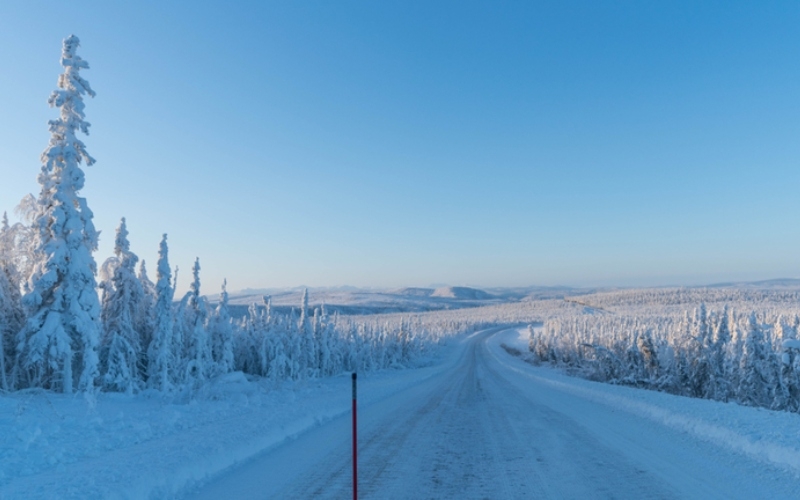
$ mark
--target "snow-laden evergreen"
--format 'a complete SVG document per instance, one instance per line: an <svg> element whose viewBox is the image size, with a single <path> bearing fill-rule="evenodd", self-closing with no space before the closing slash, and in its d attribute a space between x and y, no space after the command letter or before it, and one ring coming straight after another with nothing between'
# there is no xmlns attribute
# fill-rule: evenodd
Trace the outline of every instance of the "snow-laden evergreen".
<svg viewBox="0 0 800 500"><path fill-rule="evenodd" d="M15 261L15 230L9 225L7 214L4 212L0 229L0 389L7 391L17 386L17 372L14 367L15 337L25 322L25 317L21 301L19 273Z"/></svg>
<svg viewBox="0 0 800 500"><path fill-rule="evenodd" d="M24 313L22 309L19 290L16 286L10 273L5 268L0 268L0 389L9 390L16 387L17 374L13 369L15 348L14 344L15 336L24 323Z"/></svg>
<svg viewBox="0 0 800 500"><path fill-rule="evenodd" d="M174 290L172 286L172 275L168 257L167 235L164 234L160 243L155 290L156 298L153 315L154 319L154 328L151 342L147 348L147 364L148 384L151 388L167 392L172 388L175 380L175 359L173 347L173 336L174 328L172 303L174 294Z"/></svg>
<svg viewBox="0 0 800 500"><path fill-rule="evenodd" d="M212 370L212 357L206 322L208 309L205 298L200 294L200 269L199 258L196 258L193 268L193 279L185 303L183 318L184 324L184 336L187 340L186 349L187 347L186 379L198 384L209 378Z"/></svg>
<svg viewBox="0 0 800 500"><path fill-rule="evenodd" d="M156 319L155 314L157 297L156 286L148 277L145 261L143 259L140 263L137 278L141 287L143 295L135 312L134 321L134 328L139 336L141 348L138 358L140 372L147 378L149 371L148 347L152 344L156 326Z"/></svg>
<svg viewBox="0 0 800 500"><path fill-rule="evenodd" d="M213 361L214 366L213 371L216 374L222 374L231 372L234 368L234 359L231 317L228 308L228 301L227 282L226 279L223 283L219 301L209 321L209 328Z"/></svg>
<svg viewBox="0 0 800 500"><path fill-rule="evenodd" d="M42 168L38 179L41 186L33 222L34 265L24 300L28 313L27 323L17 338L18 363L22 386L43 387L70 393L76 388L83 391L92 390L99 372L97 350L100 333L100 309L95 278L96 266L92 254L97 248L98 235L92 222L93 214L79 192L84 186L84 174L79 164L92 165L95 160L88 154L84 145L77 137L78 131L88 135L89 123L84 120L83 95L95 95L88 82L80 76L80 70L90 66L76 54L80 40L73 35L64 40L61 61L64 71L59 77L58 86L49 99L50 106L60 109L60 117L49 122L51 137L49 145L42 155Z"/></svg>
<svg viewBox="0 0 800 500"><path fill-rule="evenodd" d="M142 341L136 323L144 296L143 286L135 273L135 268L138 258L130 249L125 218L123 218L117 231L114 251L117 263L114 267L112 279L105 286L102 315L104 334L101 343L101 358L102 386L108 390L124 391L130 393L141 388L143 377L141 372L140 355L142 348Z"/></svg>

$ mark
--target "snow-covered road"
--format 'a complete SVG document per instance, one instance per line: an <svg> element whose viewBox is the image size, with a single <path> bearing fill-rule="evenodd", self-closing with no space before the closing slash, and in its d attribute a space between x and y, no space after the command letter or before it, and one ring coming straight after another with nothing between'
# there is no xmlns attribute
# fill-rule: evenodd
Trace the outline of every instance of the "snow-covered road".
<svg viewBox="0 0 800 500"><path fill-rule="evenodd" d="M451 368L393 396L360 409L359 497L369 498L795 498L800 488L796 449L772 446L761 456L758 448L725 441L745 438L735 433L715 435L716 426L693 421L684 413L674 413L646 400L631 399L618 391L645 392L575 380L527 364L503 351L500 343L518 340L516 330L493 330L474 335L466 341L458 359ZM187 496L194 498L347 498L351 495L350 422L348 414L320 426L225 473ZM654 398L677 398L651 392Z"/></svg>

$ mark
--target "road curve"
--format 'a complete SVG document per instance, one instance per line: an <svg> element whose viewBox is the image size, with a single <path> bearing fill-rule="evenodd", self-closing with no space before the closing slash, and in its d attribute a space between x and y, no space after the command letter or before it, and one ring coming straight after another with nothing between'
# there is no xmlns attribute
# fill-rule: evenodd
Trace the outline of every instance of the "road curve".
<svg viewBox="0 0 800 500"><path fill-rule="evenodd" d="M467 340L458 363L440 375L359 411L359 497L364 499L453 498L465 499L542 498L790 498L796 478L741 456L735 456L710 443L633 414L525 376L526 367L490 342L497 329L472 336ZM349 416L334 420L220 476L187 496L191 498L352 498Z"/></svg>

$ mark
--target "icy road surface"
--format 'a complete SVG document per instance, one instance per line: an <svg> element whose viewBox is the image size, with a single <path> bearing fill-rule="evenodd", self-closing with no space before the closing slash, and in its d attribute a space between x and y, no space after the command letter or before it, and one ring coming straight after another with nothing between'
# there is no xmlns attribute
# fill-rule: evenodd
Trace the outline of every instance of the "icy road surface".
<svg viewBox="0 0 800 500"><path fill-rule="evenodd" d="M617 395L585 381L542 375L548 371L528 364L502 350L501 343L520 342L516 330L492 331L477 334L468 339L457 363L441 374L374 404L359 409L359 493L361 498L493 498L771 498L797 498L800 484L797 448L775 445L760 448L758 440L703 421L648 404L647 396L640 400ZM233 498L351 498L350 415L333 420L218 476L188 497L206 499ZM642 393L627 388L608 387Z"/></svg>

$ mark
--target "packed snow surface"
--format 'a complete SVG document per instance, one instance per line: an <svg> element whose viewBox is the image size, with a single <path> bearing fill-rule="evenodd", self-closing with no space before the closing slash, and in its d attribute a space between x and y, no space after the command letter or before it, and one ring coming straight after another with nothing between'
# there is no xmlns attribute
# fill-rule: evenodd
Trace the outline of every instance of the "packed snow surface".
<svg viewBox="0 0 800 500"><path fill-rule="evenodd" d="M496 336L495 331L482 332L464 341L458 357L440 374L380 402L364 405L360 413L360 497L365 498L793 498L796 492L800 462L797 434L798 416L571 379L547 369L533 367L509 355L501 344L524 348L525 334L511 329ZM186 496L190 498L218 498L226 494L238 498L345 498L350 488L349 418L345 415L220 476Z"/></svg>
<svg viewBox="0 0 800 500"><path fill-rule="evenodd" d="M508 353L503 344L523 351L527 341L525 331L492 329L455 342L438 363L424 368L383 372L359 379L360 497L369 498L795 498L800 482L800 416L571 378L549 368L532 366ZM345 498L350 492L350 376L277 386L247 380L239 373L221 378L191 401L167 400L155 393L145 398L103 393L94 398L58 395L39 391L14 393L0 397L0 498Z"/></svg>

